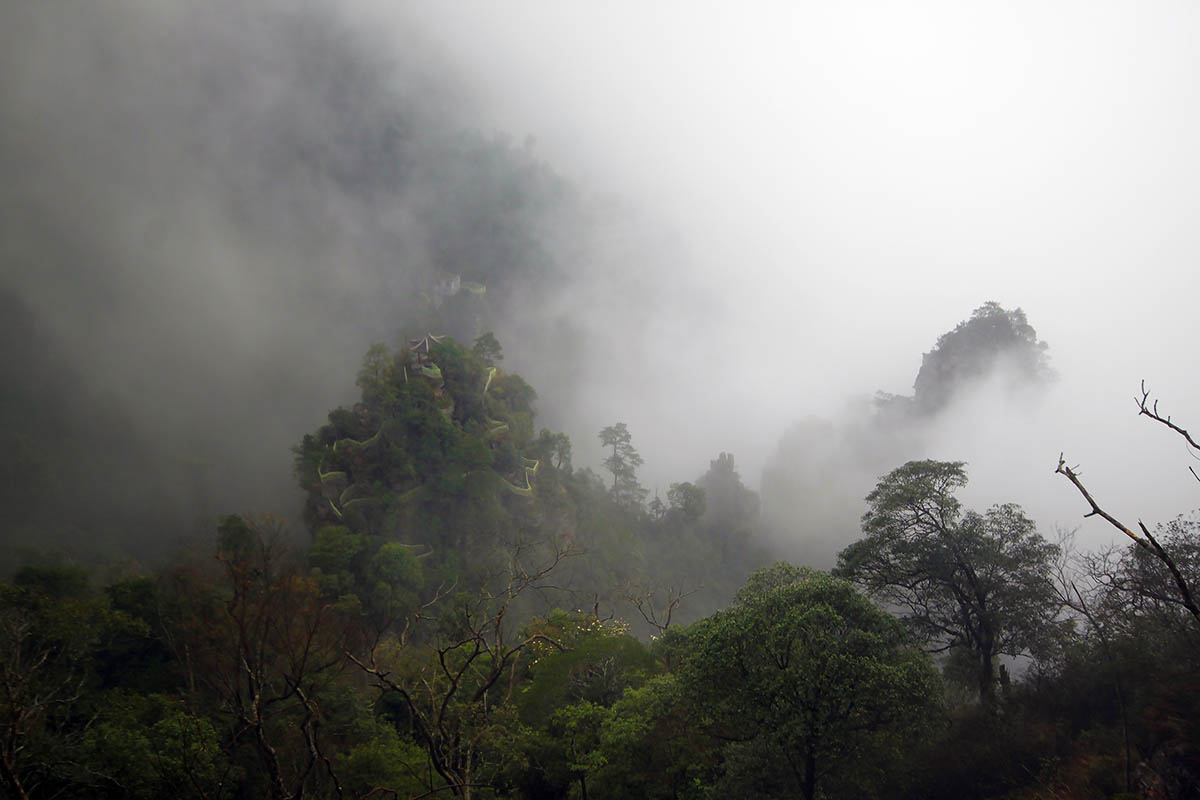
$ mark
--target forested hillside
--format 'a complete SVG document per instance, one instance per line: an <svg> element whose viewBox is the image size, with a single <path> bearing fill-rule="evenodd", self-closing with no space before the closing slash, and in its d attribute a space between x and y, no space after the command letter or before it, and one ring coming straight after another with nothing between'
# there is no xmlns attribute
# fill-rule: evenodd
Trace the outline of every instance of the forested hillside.
<svg viewBox="0 0 1200 800"><path fill-rule="evenodd" d="M756 496L741 484L731 455L720 453L707 473L649 501L637 480L638 454L623 423L604 429L611 479L572 465L569 438L536 425L534 388L500 367L501 343L486 333L469 348L437 335L370 349L359 373L360 403L336 410L294 449L308 535L298 542L274 518L225 517L210 544L152 571L133 567L104 585L62 559L35 559L1 585L0 745L5 791L13 797L420 797L443 792L462 797L997 797L1194 796L1198 765L1195 692L1200 633L1191 594L1198 584L1195 521L1184 518L1108 553L1072 553L1045 539L1017 504L1000 502L983 512L965 510L954 494L968 482L963 463L912 460L883 476L867 498L861 539L843 551L833 575L769 559L758 528Z"/></svg>
<svg viewBox="0 0 1200 800"><path fill-rule="evenodd" d="M563 298L588 286L606 261L606 238L629 223L620 211L586 196L559 176L530 145L472 125L453 73L415 37L386 55L365 44L370 38L334 13L307 7L243 14L234 2L191 15L191 7L83 9L58 26L55 7L6 9L0 60L0 113L9 124L0 129L0 258L0 365L12 376L0 393L0 443L14 455L0 497L20 511L0 522L0 549L37 542L93 550L87 557L112 558L127 550L161 557L182 540L207 531L229 509L294 516L299 500L288 473L288 446L329 409L352 399L356 364L369 342L437 332L469 342L487 330L524 342L515 357L557 388L551 410L559 420L570 416L581 368L597 352L586 321ZM644 287L624 307L654 304L658 288Z"/></svg>

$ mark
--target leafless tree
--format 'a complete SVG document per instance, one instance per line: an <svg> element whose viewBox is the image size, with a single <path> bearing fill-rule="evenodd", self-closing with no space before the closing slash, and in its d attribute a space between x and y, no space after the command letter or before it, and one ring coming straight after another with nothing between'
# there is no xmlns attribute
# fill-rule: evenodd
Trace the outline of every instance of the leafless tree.
<svg viewBox="0 0 1200 800"><path fill-rule="evenodd" d="M1061 452L1055 473L1064 475L1077 489L1090 506L1090 510L1084 517L1099 516L1125 535L1140 548L1166 567L1172 578L1177 595L1169 600L1183 606L1200 626L1200 609L1197 605L1193 588L1181 570L1172 554L1165 549L1142 521L1138 521L1139 534L1102 508L1082 483L1077 467L1068 466ZM1200 446L1188 431L1172 421L1171 417L1160 414L1157 400L1152 401L1143 381L1141 387L1141 398L1135 398L1140 416L1145 416L1165 426L1183 438L1187 444L1190 453L1200 456ZM1200 480L1194 468L1188 467L1192 474Z"/></svg>
<svg viewBox="0 0 1200 800"><path fill-rule="evenodd" d="M274 800L299 800L318 786L321 772L336 797L344 795L330 759L320 703L346 666L342 653L346 630L334 608L322 597L314 580L303 573L287 546L281 523L273 519L249 520L229 516L221 526L221 542L216 559L222 579L213 591L196 584L169 624L174 629L171 645L187 680L191 704L210 704L228 731L224 748L230 753L242 749L254 754L268 780L265 789Z"/></svg>
<svg viewBox="0 0 1200 800"><path fill-rule="evenodd" d="M661 636L671 625L673 616L685 599L699 591L699 587L688 590L673 586L667 588L665 598L659 598L656 602L655 593L650 587L629 583L621 590L625 598L639 613L647 624Z"/></svg>
<svg viewBox="0 0 1200 800"><path fill-rule="evenodd" d="M381 693L398 697L408 714L416 738L428 753L430 764L443 783L430 780L429 794L444 790L457 797L470 798L476 789L490 787L492 776L480 755L483 748L504 726L495 718L499 699L508 700L515 688L521 654L536 644L562 649L562 645L540 632L514 632L507 615L520 595L543 587L562 560L574 553L567 547L555 545L544 562L531 568L525 565L522 550L513 551L506 578L494 589L484 588L475 593L455 592L444 587L414 613L411 624L375 643L364 654L346 653ZM420 629L427 638L413 640L410 633Z"/></svg>

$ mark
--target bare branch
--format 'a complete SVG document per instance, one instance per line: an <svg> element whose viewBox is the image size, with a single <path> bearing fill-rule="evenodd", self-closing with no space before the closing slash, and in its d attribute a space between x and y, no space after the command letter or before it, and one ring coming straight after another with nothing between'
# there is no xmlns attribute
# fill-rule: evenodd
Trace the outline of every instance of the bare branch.
<svg viewBox="0 0 1200 800"><path fill-rule="evenodd" d="M1165 551L1149 531L1143 522L1139 521L1139 526L1146 539L1150 544L1155 555L1166 565L1172 576L1180 593L1182 603L1192 614L1200 624L1200 609L1197 605L1186 581L1174 561Z"/></svg>
<svg viewBox="0 0 1200 800"><path fill-rule="evenodd" d="M372 648L358 655L346 648L345 657L362 671L379 692L395 692L407 707L416 737L429 756L429 764L446 785L436 787L431 776L425 796L447 791L461 797L470 788L491 786L478 775L480 753L478 741L498 724L489 719L488 695L505 675L515 676L519 659L529 645L537 643L564 650L565 646L541 633L516 637L509 619L515 601L524 593L544 587L562 560L576 554L569 545L554 540L546 550L529 543L515 543L505 569L497 570L471 596L449 602L453 587L440 586L433 598L408 615L405 630L377 638ZM408 655L410 626L426 628L439 621L431 640L415 652ZM396 660L401 670L395 674L384 667ZM379 648L389 641L384 652Z"/></svg>
<svg viewBox="0 0 1200 800"><path fill-rule="evenodd" d="M1139 527L1143 535L1139 536L1099 506L1079 479L1076 471L1066 465L1061 453L1056 473L1063 474L1075 486L1091 507L1091 511L1084 516L1099 516L1126 535L1165 565L1170 572L1178 590L1183 604L1200 625L1200 610L1186 581L1174 561L1151 534L1145 524L1139 520ZM1142 404L1144 410L1145 397Z"/></svg>
<svg viewBox="0 0 1200 800"><path fill-rule="evenodd" d="M671 619L684 601L700 590L702 586L687 590L672 586L667 588L667 598L660 610L654 606L654 592L649 587L626 585L622 593L638 612L649 626L657 630L659 637L663 635L671 625Z"/></svg>
<svg viewBox="0 0 1200 800"><path fill-rule="evenodd" d="M1142 540L1126 526L1101 508L1092 497L1079 479L1077 471L1066 465L1062 452L1059 459L1056 473L1066 476L1081 494L1091 507L1091 511L1083 516L1100 516L1135 542L1149 550L1148 544Z"/></svg>
<svg viewBox="0 0 1200 800"><path fill-rule="evenodd" d="M1171 421L1171 416L1161 416L1158 411L1158 401L1154 399L1153 404L1149 404L1149 393L1145 386L1144 379L1141 384L1142 397L1137 401L1139 409L1139 415L1144 415L1165 426L1183 437L1192 450L1200 454L1200 444L1184 429Z"/></svg>

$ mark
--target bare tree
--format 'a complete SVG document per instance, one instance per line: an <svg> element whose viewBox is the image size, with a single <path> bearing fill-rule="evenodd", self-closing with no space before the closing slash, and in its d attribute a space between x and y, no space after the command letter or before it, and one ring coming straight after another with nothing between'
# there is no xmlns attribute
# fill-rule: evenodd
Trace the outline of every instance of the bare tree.
<svg viewBox="0 0 1200 800"><path fill-rule="evenodd" d="M430 776L429 794L444 790L456 797L470 798L476 789L489 787L494 776L481 756L486 744L506 727L496 716L502 701L508 700L516 686L521 653L535 643L564 650L564 646L539 632L515 633L507 614L521 594L544 587L555 568L573 552L557 544L544 562L531 569L523 565L521 551L513 552L507 576L498 589L482 589L473 594L442 588L414 613L413 624L374 644L363 654L346 653L382 694L398 698L406 712L417 740L427 751L431 767L443 783L439 787ZM429 640L412 641L409 632L422 629Z"/></svg>
<svg viewBox="0 0 1200 800"><path fill-rule="evenodd" d="M1200 609L1197 605L1193 588L1170 553L1164 549L1142 521L1138 520L1139 534L1100 507L1081 481L1077 467L1068 467L1061 452L1056 473L1064 475L1077 489L1090 506L1090 510L1084 517L1099 516L1129 538L1140 548L1163 564L1171 574L1178 597L1172 600L1185 608L1200 626ZM1165 417L1159 413L1157 400L1151 402L1150 395L1143 380L1141 387L1141 398L1135 398L1140 416L1145 416L1169 428L1184 439L1191 453L1200 456L1200 446L1187 430L1174 423L1169 415ZM1194 468L1188 467L1192 474L1200 480Z"/></svg>
<svg viewBox="0 0 1200 800"><path fill-rule="evenodd" d="M701 587L685 590L681 587L671 586L667 588L666 597L656 600L654 591L648 586L629 583L622 590L623 596L639 613L647 624L661 635L671 626L673 616L685 599L698 591Z"/></svg>
<svg viewBox="0 0 1200 800"><path fill-rule="evenodd" d="M96 645L96 630L101 622L101 609L93 604L74 602L73 615L57 608L53 598L39 598L36 593L0 581L0 784L4 789L0 794L23 800L37 794L37 773L46 771L45 754L31 744L39 738L50 739L57 735L55 720L61 710L70 708L82 695L89 675L92 652Z"/></svg>
<svg viewBox="0 0 1200 800"><path fill-rule="evenodd" d="M343 793L327 751L329 746L320 704L346 667L342 654L346 630L332 606L323 599L314 580L303 573L286 545L281 523L271 519L250 521L233 515L222 522L216 560L223 580L214 591L199 585L190 591L171 625L176 629L171 642L196 704L209 704L227 728L226 751L244 750L253 755L265 775L264 793L275 800L299 800L325 782L339 798Z"/></svg>

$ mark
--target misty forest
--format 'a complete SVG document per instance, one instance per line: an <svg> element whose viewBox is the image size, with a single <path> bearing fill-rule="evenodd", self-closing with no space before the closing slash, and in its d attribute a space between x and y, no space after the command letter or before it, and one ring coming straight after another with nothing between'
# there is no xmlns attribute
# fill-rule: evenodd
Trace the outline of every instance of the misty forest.
<svg viewBox="0 0 1200 800"><path fill-rule="evenodd" d="M1200 385L1193 360L1200 206L1198 14L1186 5L970 8L970 4L697 4L413 3L45 2L0 6L0 797L20 798L938 798L1200 798L1200 433Z"/></svg>

